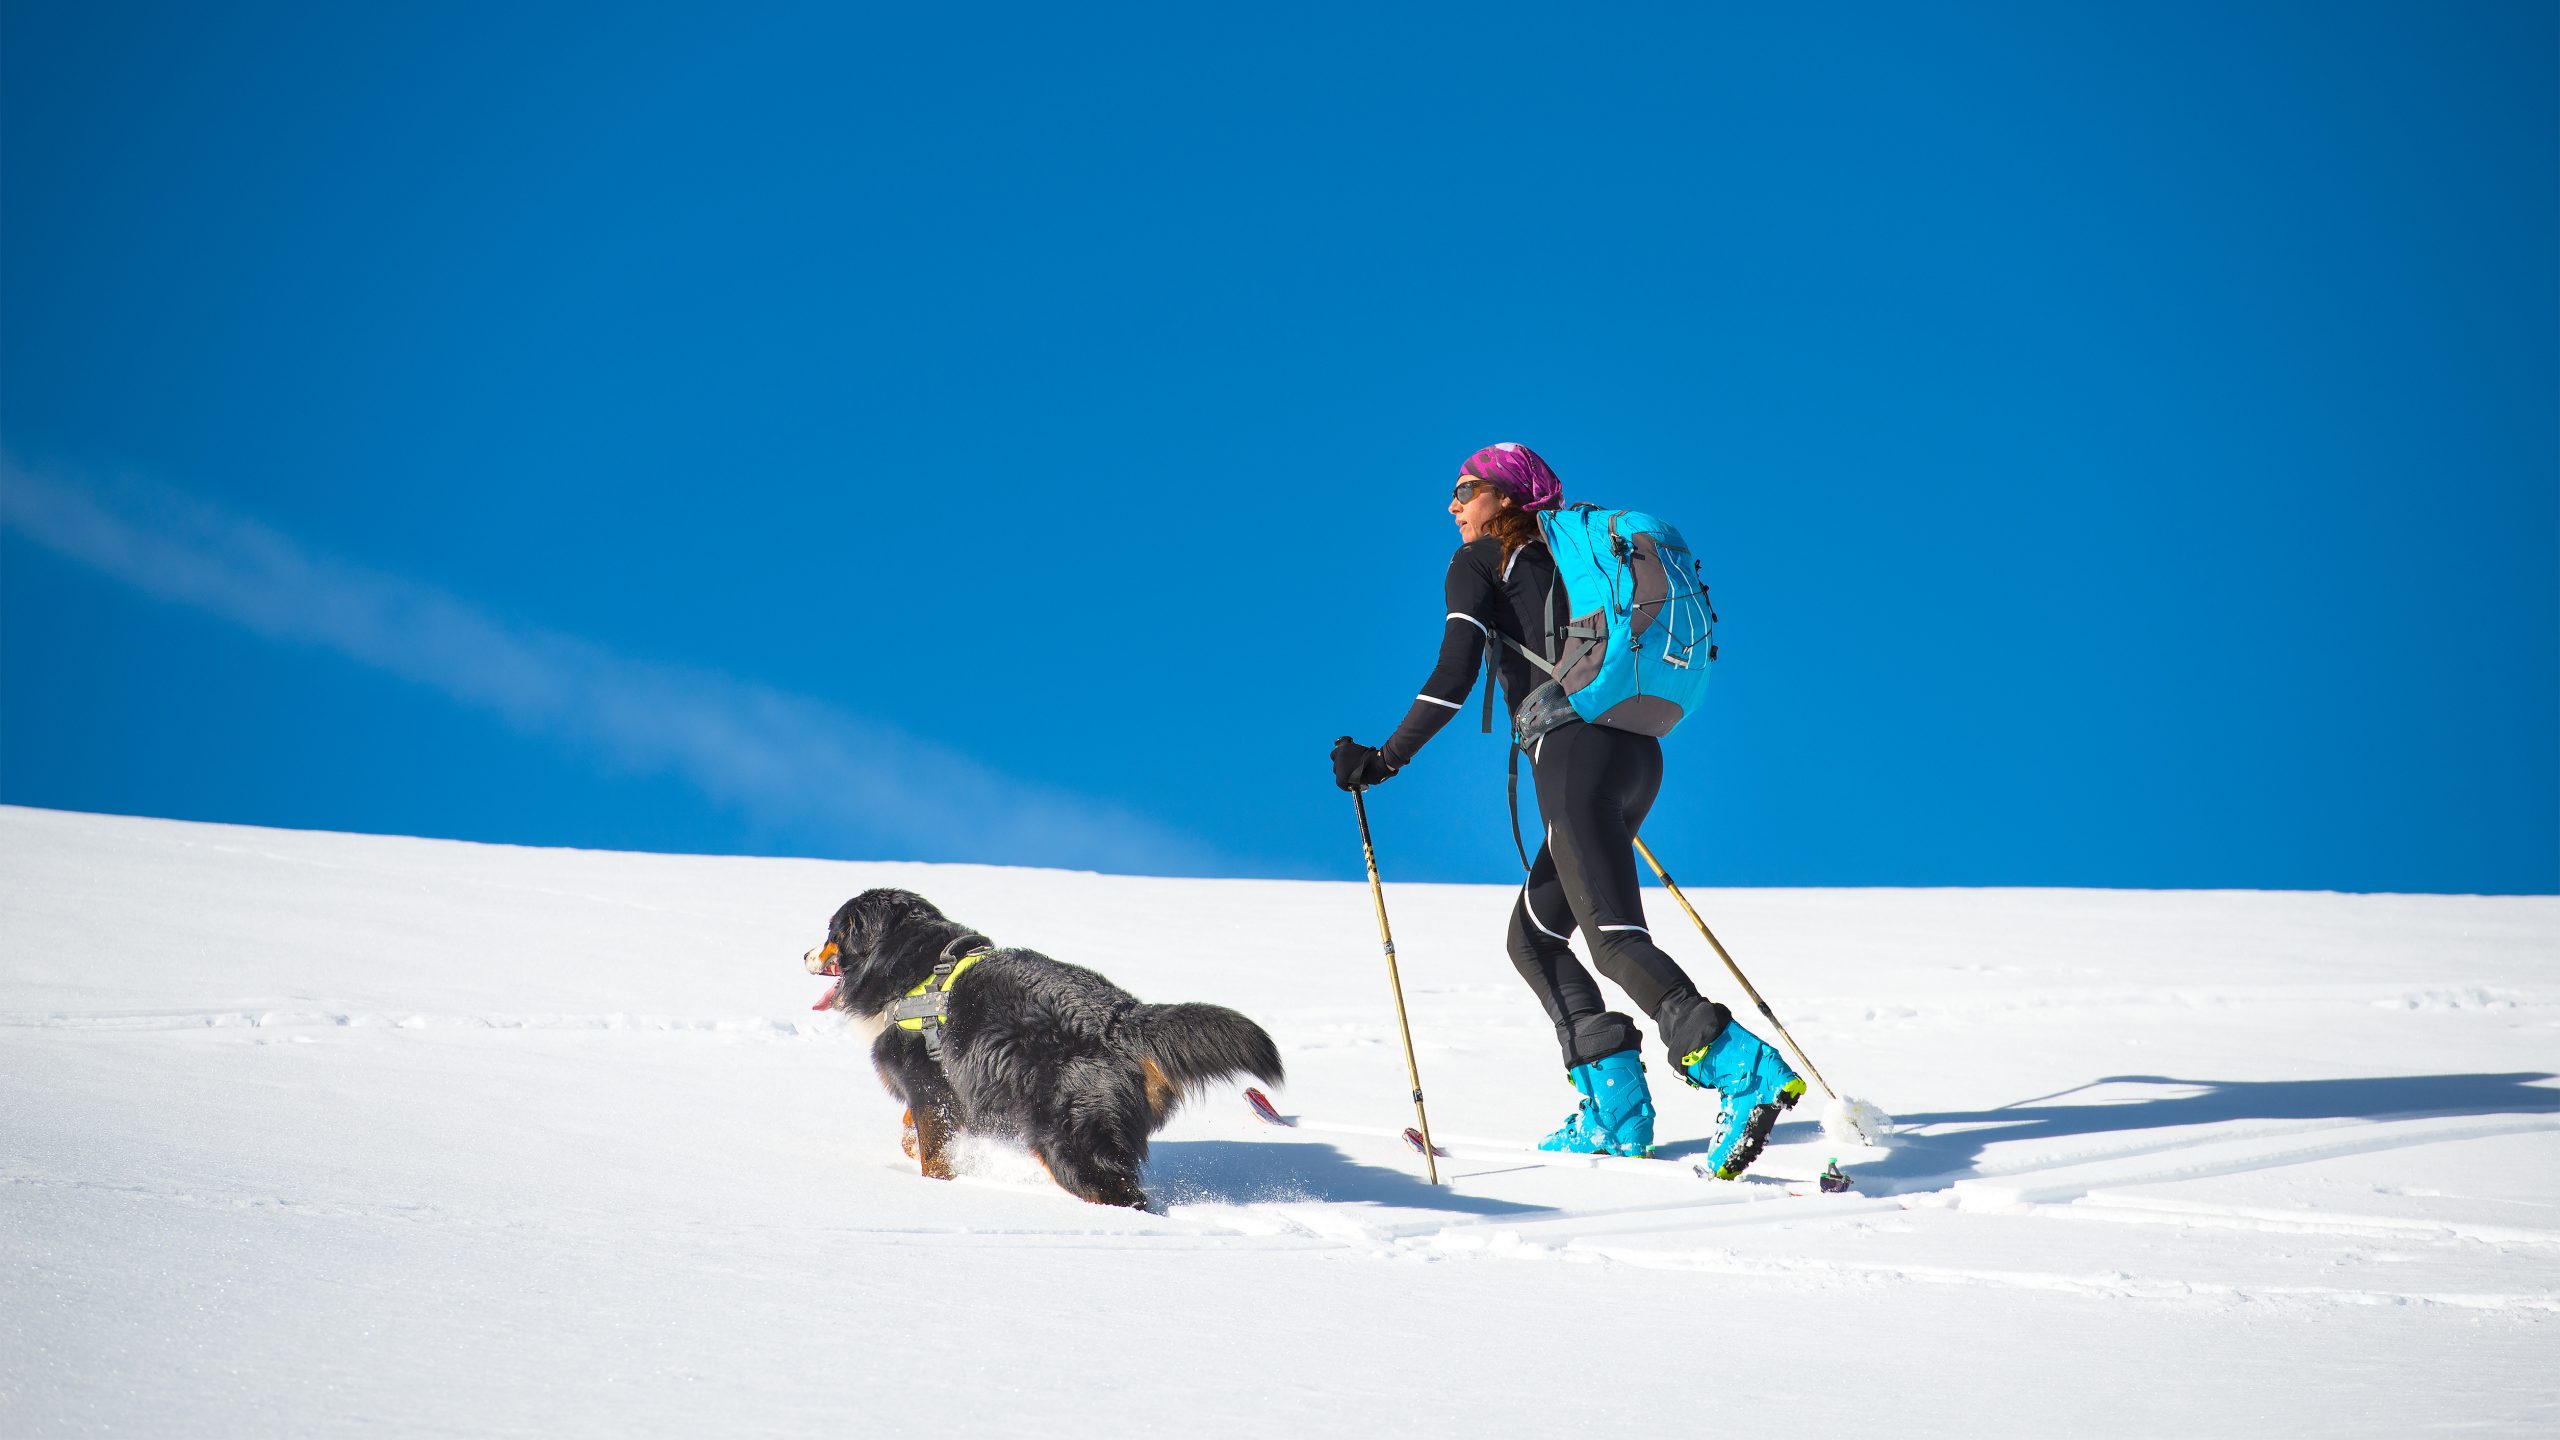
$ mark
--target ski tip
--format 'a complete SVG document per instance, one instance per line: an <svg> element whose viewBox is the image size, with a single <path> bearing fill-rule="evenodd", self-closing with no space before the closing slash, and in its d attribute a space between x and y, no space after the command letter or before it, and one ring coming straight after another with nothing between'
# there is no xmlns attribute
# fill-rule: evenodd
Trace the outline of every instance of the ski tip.
<svg viewBox="0 0 2560 1440"><path fill-rule="evenodd" d="M1257 1117L1267 1123L1282 1126L1293 1126L1297 1123L1294 1118L1282 1115L1267 1096L1257 1088L1248 1087L1243 1092L1244 1098Z"/></svg>
<svg viewBox="0 0 2560 1440"><path fill-rule="evenodd" d="M1449 1153L1445 1148L1434 1145L1427 1145L1422 1133L1415 1127L1406 1127L1403 1132L1403 1139L1418 1153L1426 1153L1439 1158L1450 1158Z"/></svg>

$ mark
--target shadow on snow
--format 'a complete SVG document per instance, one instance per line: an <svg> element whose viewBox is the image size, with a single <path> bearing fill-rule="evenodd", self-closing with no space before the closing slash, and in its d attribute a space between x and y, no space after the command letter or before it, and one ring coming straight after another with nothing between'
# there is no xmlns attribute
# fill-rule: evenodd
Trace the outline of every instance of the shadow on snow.
<svg viewBox="0 0 2560 1440"><path fill-rule="evenodd" d="M2560 1113L2560 1090L2544 1084L2560 1077L2535 1071L2494 1074L2450 1074L2248 1082L2186 1079L2159 1075L2110 1075L2067 1090L1978 1111L1945 1111L1903 1115L1889 1154L1856 1167L1863 1188L1910 1189L1919 1181L1953 1181L1974 1175L1989 1145L2018 1141L2051 1142L2076 1137L2158 1132L2239 1122L2341 1119L2377 1120ZM1782 1143L1819 1140L1818 1123L1796 1122L1781 1126L1773 1139ZM2199 1135L2198 1144L2220 1137Z"/></svg>
<svg viewBox="0 0 2560 1440"><path fill-rule="evenodd" d="M1553 1213L1553 1207L1518 1203L1459 1193L1446 1185L1431 1187L1420 1173L1363 1163L1322 1141L1240 1141L1204 1139L1154 1142L1144 1175L1149 1192L1159 1203L1241 1205L1306 1202L1361 1204L1487 1216Z"/></svg>

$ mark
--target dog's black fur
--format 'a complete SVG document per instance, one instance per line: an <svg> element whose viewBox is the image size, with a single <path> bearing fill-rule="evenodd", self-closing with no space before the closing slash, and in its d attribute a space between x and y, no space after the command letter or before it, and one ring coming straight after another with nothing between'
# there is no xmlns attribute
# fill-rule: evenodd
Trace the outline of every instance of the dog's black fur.
<svg viewBox="0 0 2560 1440"><path fill-rule="evenodd" d="M1207 1004L1143 1004L1098 973L1019 948L995 948L952 984L938 1064L918 1033L891 1024L873 1042L874 1064L885 1086L908 1107L904 1145L928 1176L950 1177L945 1147L957 1132L1024 1141L1063 1188L1094 1203L1141 1207L1148 1203L1138 1177L1151 1137L1190 1088L1243 1073L1275 1085L1283 1080L1282 1062L1268 1033L1234 1010ZM925 897L900 889L873 889L846 902L831 919L827 937L841 972L831 1005L863 1021L878 1021L890 1005L930 977L937 963L975 948L985 937L946 917Z"/></svg>

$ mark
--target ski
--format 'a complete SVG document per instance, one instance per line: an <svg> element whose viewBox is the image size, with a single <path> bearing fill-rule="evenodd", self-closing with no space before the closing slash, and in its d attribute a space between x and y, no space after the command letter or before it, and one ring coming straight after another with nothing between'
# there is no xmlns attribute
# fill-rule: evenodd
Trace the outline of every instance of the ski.
<svg viewBox="0 0 2560 1440"><path fill-rule="evenodd" d="M1487 1141L1451 1139L1430 1146L1436 1158L1534 1164L1550 1168L1617 1171L1685 1182L1704 1180L1718 1185L1783 1186L1791 1196L1854 1193L1854 1180L1830 1160L1822 1174L1810 1178L1747 1173L1736 1181L1721 1180L1705 1164L1675 1160L1545 1151ZM1309 1121L1300 1116L1282 1115L1262 1091L1248 1086L1243 1095L1257 1119L1272 1125L1324 1133L1371 1137L1397 1135L1419 1155L1425 1143L1417 1127L1404 1127L1399 1131L1376 1127Z"/></svg>
<svg viewBox="0 0 2560 1440"><path fill-rule="evenodd" d="M1245 1100L1256 1116L1267 1123L1280 1126L1296 1126L1295 1117L1284 1117L1264 1093L1257 1088L1248 1087L1242 1092Z"/></svg>

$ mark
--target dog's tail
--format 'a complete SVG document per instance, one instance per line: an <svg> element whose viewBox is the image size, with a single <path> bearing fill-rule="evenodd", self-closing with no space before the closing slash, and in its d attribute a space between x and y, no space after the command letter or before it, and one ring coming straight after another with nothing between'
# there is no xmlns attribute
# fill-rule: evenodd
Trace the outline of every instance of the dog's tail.
<svg viewBox="0 0 2560 1440"><path fill-rule="evenodd" d="M1140 1004L1135 1017L1139 1040L1147 1055L1168 1078L1185 1088L1224 1079L1242 1072L1274 1086L1283 1082L1283 1066L1274 1041L1256 1022L1231 1009L1206 1003Z"/></svg>

